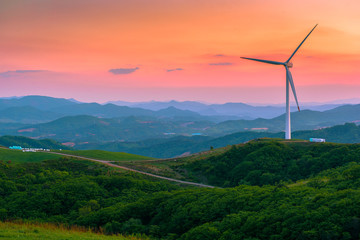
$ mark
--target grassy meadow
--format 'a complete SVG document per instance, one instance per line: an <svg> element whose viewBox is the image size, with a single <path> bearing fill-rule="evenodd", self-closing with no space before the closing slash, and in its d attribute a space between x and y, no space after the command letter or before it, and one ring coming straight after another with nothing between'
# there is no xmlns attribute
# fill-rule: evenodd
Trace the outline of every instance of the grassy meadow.
<svg viewBox="0 0 360 240"><path fill-rule="evenodd" d="M78 156L91 158L103 160L116 161L127 161L146 160L151 160L156 158L154 158L127 153L121 152L112 152L100 150L76 150L78 151L70 150L64 150L60 151L56 151L60 153L75 155Z"/></svg>
<svg viewBox="0 0 360 240"><path fill-rule="evenodd" d="M0 222L0 239L19 240L38 240L42 239L53 240L113 240L134 240L149 239L146 237L136 237L130 236L126 237L119 235L114 235L110 236L85 230L85 228L76 228L74 227L70 229L60 226L58 226L47 223L40 224L22 223Z"/></svg>
<svg viewBox="0 0 360 240"><path fill-rule="evenodd" d="M36 162L40 162L44 160L57 159L60 157L58 156L50 153L42 152L23 152L20 150L12 150L8 149L0 148L0 161L10 161L14 163Z"/></svg>

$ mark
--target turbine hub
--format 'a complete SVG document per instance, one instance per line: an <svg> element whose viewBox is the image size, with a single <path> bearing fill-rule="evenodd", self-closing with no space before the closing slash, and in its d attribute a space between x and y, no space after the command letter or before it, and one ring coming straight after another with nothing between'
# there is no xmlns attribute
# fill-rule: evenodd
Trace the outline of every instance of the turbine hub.
<svg viewBox="0 0 360 240"><path fill-rule="evenodd" d="M292 62L288 62L287 64L286 62L286 66L289 68L292 68L293 67L293 63Z"/></svg>

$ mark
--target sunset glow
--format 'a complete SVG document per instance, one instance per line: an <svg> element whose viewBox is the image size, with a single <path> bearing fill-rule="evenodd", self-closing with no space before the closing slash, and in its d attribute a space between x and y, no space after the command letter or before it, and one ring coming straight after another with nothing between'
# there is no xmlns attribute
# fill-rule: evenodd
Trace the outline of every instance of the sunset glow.
<svg viewBox="0 0 360 240"><path fill-rule="evenodd" d="M102 0L53 0L6 0L1 2L0 15L0 84L0 96L43 95L78 99L82 101L97 101L102 102L112 100L137 101L160 100L196 100L208 102L238 102L281 103L285 101L285 76L282 66L274 66L243 60L240 56L285 61L315 24L319 25L292 60L294 64L292 71L300 102L323 101L360 97L360 16L358 12L360 5L358 0L337 1L333 0L304 1L226 0L188 1L180 0Z"/></svg>

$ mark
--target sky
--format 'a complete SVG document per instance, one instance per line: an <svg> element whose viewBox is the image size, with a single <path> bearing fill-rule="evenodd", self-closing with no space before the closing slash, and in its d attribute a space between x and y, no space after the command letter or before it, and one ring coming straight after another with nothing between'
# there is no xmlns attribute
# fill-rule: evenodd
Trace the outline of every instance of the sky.
<svg viewBox="0 0 360 240"><path fill-rule="evenodd" d="M283 67L244 60L240 56L280 61L285 61L316 24L316 28L292 59L294 66L291 70L300 104L307 102L324 102L339 99L360 98L360 86L360 1L356 0L218 0L24 0L0 0L0 97L31 95L42 95L75 99L89 102L124 101L177 100L181 101L190 100L214 103L235 102L258 103L283 103L285 99L285 71Z"/></svg>

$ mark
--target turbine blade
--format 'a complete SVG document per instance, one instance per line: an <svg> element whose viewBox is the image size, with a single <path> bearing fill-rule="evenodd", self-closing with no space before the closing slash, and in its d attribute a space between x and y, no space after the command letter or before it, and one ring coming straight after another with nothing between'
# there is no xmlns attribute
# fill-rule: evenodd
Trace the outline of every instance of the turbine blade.
<svg viewBox="0 0 360 240"><path fill-rule="evenodd" d="M273 61L267 60L257 59L251 58L241 57L241 58L249 60L261 62L275 65L285 65L284 63L280 62Z"/></svg>
<svg viewBox="0 0 360 240"><path fill-rule="evenodd" d="M295 54L301 46L309 36L312 32L317 26L318 24L315 25L315 26L305 38L296 49L290 57L286 62L286 63L290 61Z"/></svg>
<svg viewBox="0 0 360 240"><path fill-rule="evenodd" d="M299 112L300 110L298 102L295 88L293 80L292 75L289 69L286 66L286 71L287 79L290 83L292 90L292 91L294 95L294 96L298 109Z"/></svg>

